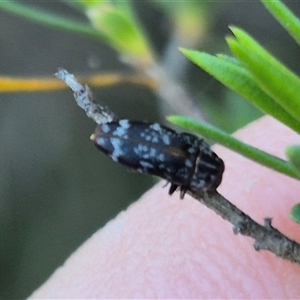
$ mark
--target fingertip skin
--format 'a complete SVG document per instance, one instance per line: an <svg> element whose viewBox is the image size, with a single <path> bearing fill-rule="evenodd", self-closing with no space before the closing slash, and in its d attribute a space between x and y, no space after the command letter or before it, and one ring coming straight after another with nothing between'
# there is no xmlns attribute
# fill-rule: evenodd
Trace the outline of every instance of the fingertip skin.
<svg viewBox="0 0 300 300"><path fill-rule="evenodd" d="M253 248L253 240L247 237L233 234L231 225L186 194L184 201L179 201L179 192L169 196L161 181L160 182L88 240L36 291L31 295L29 299L129 298L169 298L184 299L188 298L209 299L215 298L254 299L264 298L283 299L299 298L300 290L300 270L299 266L283 260L266 251L256 252ZM273 217L273 225L290 237L300 241L299 226L288 219L288 209L299 200L300 185L298 181L265 168L218 145L214 150L225 162L224 177L218 191L261 224L264 217ZM284 148L289 144L300 143L298 135L269 117L265 117L236 133L238 138L280 157L284 156Z"/></svg>

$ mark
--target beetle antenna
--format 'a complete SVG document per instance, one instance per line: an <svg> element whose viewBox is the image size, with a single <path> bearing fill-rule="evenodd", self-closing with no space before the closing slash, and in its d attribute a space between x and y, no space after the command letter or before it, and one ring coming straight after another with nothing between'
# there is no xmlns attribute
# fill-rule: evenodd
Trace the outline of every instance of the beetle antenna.
<svg viewBox="0 0 300 300"><path fill-rule="evenodd" d="M73 74L71 74L66 70L60 67L54 75L59 79L65 82L71 89L74 93L74 97L79 107L80 107L86 112L87 116L91 118L98 124L104 124L118 119L115 114L106 107L104 107L96 103L92 99L92 93L87 85L83 86L78 82Z"/></svg>

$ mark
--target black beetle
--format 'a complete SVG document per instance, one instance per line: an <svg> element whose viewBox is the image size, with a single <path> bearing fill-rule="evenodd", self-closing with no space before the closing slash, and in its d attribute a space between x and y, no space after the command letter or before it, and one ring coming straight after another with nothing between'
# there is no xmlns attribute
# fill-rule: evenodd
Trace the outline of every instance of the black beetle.
<svg viewBox="0 0 300 300"><path fill-rule="evenodd" d="M155 123L142 122L123 119L113 121L98 125L92 138L96 147L117 162L136 172L155 175L167 180L171 185L169 192L170 196L180 186L180 198L182 199L187 189L191 187L195 190L201 191L213 190L217 188L221 182L224 169L224 163L211 149L204 139L200 139L194 135L186 133L179 133L165 126Z"/></svg>
<svg viewBox="0 0 300 300"><path fill-rule="evenodd" d="M155 175L165 179L172 184L169 190L170 196L179 186L181 200L189 188L200 192L217 189L221 181L224 168L224 163L211 149L204 139L200 139L192 134L184 133L179 133L165 126L156 123L140 122L142 121L119 120L114 113L107 108L95 103L92 99L91 93L88 85L84 86L77 82L76 78L65 69L59 69L55 76L63 81L73 90L75 99L78 105L85 110L86 114L90 117L98 124L95 133L92 137L96 146L115 161L124 165L131 170L142 173Z"/></svg>

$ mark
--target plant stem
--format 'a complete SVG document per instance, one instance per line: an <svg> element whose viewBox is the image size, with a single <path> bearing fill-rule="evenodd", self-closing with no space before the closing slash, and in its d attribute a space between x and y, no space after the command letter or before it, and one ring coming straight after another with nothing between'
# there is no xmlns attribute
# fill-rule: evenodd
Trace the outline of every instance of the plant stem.
<svg viewBox="0 0 300 300"><path fill-rule="evenodd" d="M167 73L158 65L155 65L150 67L152 68L145 71L145 72L151 78L156 81L157 85L155 91L158 96L165 102L163 105L167 104L166 111L173 113L178 113L189 116L201 122L204 118L201 110L195 100L186 90L181 84L174 79Z"/></svg>
<svg viewBox="0 0 300 300"><path fill-rule="evenodd" d="M216 191L212 191L205 193L192 190L186 192L222 217L224 219L230 222L233 226L233 230L235 234L240 234L251 237L255 240L254 249L258 251L263 250L267 250L273 253L277 256L297 264L300 265L300 245L287 237L271 225L271 219L267 217L264 221L264 225L260 225Z"/></svg>

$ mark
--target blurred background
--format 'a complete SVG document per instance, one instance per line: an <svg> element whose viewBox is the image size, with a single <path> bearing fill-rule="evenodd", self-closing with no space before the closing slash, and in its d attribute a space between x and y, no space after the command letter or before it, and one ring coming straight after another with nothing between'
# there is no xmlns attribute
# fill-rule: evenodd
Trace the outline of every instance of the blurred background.
<svg viewBox="0 0 300 300"><path fill-rule="evenodd" d="M96 231L135 201L158 180L154 178L129 172L97 150L89 139L96 126L75 103L70 89L62 91L21 93L1 93L0 110L0 299L15 299L27 297L51 275L55 269L64 263L68 256ZM155 2L136 2L133 7L157 53L158 60L167 71L176 77L197 102L205 119L230 133L262 115L238 95L231 92L187 60L177 50L178 46L188 46L210 53L229 53L224 38L229 32L228 25L236 25L246 30L289 67L299 74L300 64L298 57L300 52L296 44L258 1L219 1L206 5L198 13L203 16L199 23L199 32L194 31L195 45L185 45L178 42L174 21L165 6ZM123 63L113 49L101 41L44 26L0 10L0 76L51 77L58 67L63 67L76 75L85 75L109 72L135 72L129 66ZM93 88L94 98L114 111L122 118L153 121L167 124L164 117L170 113L167 108L162 114L161 99L147 87L130 84L124 84L102 88ZM30 1L28 5L46 9L74 19L85 21L85 16L78 10L62 2L52 1ZM300 7L295 1L288 6L300 16ZM178 60L182 63L178 72Z"/></svg>

